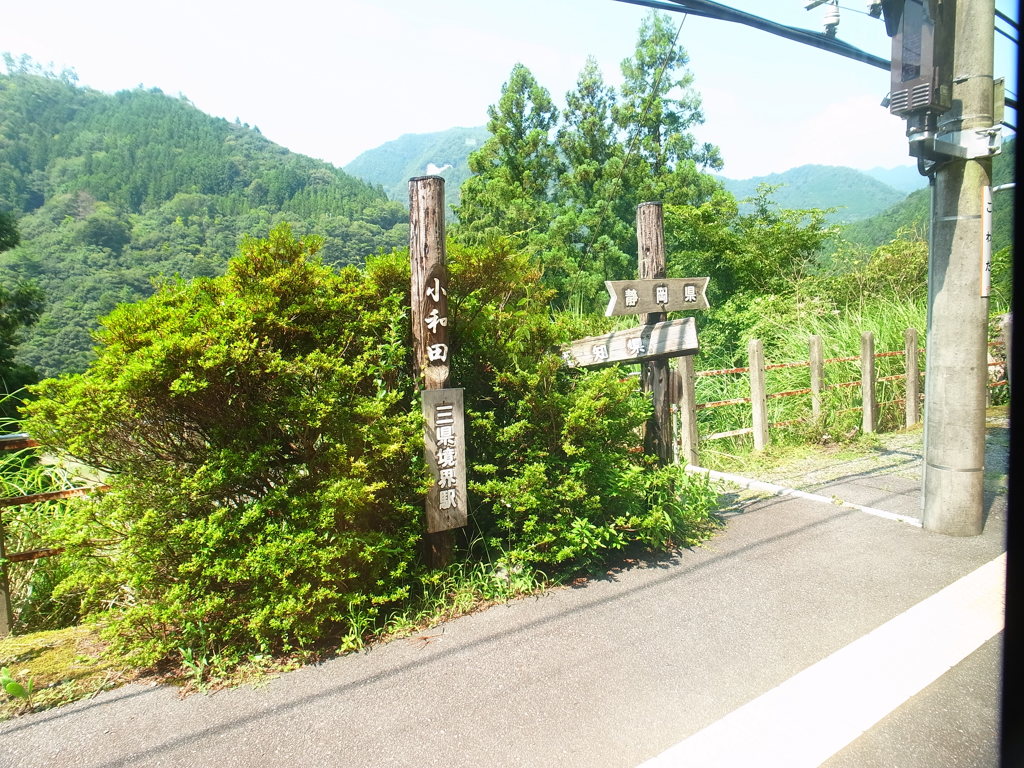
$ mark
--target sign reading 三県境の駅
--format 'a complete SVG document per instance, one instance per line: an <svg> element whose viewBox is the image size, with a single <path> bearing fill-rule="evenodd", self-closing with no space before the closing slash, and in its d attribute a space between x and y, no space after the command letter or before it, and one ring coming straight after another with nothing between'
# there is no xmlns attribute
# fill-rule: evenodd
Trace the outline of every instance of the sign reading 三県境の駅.
<svg viewBox="0 0 1024 768"><path fill-rule="evenodd" d="M427 495L426 511L428 533L432 533L466 526L468 510L466 490L465 429L463 388L425 390L421 391L424 422L425 454L428 467L433 481Z"/></svg>

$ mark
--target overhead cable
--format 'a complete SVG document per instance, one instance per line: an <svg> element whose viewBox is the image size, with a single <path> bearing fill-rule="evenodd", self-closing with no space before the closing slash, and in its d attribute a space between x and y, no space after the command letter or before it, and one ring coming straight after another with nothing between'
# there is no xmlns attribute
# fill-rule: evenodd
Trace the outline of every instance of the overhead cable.
<svg viewBox="0 0 1024 768"><path fill-rule="evenodd" d="M1017 22L1006 15L997 9L995 11L995 16L1003 21L1009 25L1015 30L1019 31L1019 27Z"/></svg>
<svg viewBox="0 0 1024 768"><path fill-rule="evenodd" d="M886 59L876 56L835 38L814 31L788 26L708 0L669 0L665 3L661 0L618 0L616 1L672 12L683 12L698 16L742 24L849 58L889 71L891 63Z"/></svg>

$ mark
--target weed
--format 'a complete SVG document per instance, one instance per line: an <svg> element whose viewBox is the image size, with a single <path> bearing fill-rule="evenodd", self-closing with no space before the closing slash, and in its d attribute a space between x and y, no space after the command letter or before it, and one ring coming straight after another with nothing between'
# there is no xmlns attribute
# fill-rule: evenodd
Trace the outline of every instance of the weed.
<svg viewBox="0 0 1024 768"><path fill-rule="evenodd" d="M192 648L179 648L182 666L188 671L190 677L199 690L204 690L207 684L207 673L209 664L205 655L197 658Z"/></svg>
<svg viewBox="0 0 1024 768"><path fill-rule="evenodd" d="M35 689L34 680L30 677L23 683L15 679L11 674L8 668L2 667L0 670L0 685L8 695L23 700L26 709L31 710L32 706L32 695Z"/></svg>

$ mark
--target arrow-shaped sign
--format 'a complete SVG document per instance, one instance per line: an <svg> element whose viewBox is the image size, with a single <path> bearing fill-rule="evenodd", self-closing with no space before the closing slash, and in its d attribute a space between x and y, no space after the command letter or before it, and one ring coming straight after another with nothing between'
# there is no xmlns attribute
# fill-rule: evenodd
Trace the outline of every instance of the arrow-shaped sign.
<svg viewBox="0 0 1024 768"><path fill-rule="evenodd" d="M604 281L610 298L605 314L610 316L653 313L675 311L708 309L709 305L705 293L709 278L676 278L615 281Z"/></svg>
<svg viewBox="0 0 1024 768"><path fill-rule="evenodd" d="M695 322L692 316L676 320L641 326L600 336L588 337L574 341L559 350L569 367L596 367L618 363L632 363L694 354L698 353L698 346Z"/></svg>

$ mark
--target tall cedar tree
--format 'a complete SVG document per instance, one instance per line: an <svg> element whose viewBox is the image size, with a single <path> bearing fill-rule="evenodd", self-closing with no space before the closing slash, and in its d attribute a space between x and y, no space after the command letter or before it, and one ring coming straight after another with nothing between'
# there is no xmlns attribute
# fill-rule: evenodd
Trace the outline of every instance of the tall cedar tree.
<svg viewBox="0 0 1024 768"><path fill-rule="evenodd" d="M515 66L497 105L489 108L491 139L470 158L470 167L477 175L464 183L455 236L470 245L505 235L512 246L529 251L543 271L545 283L556 289L559 302L582 311L598 307L603 280L630 278L636 271L635 206L647 200L659 200L668 204L695 205L709 200L721 187L705 170L722 167L717 148L707 144L699 145L689 131L703 121L698 94L692 89L692 76L685 69L688 59L667 16L652 13L642 24L634 56L622 62L623 84L619 94L604 83L595 61L589 60L567 100L561 122L547 92L520 63Z"/></svg>
<svg viewBox="0 0 1024 768"><path fill-rule="evenodd" d="M498 104L488 107L490 139L478 150L470 155L468 163L475 176L466 181L461 190L461 205L457 208L462 239L469 244L485 242L498 234L508 236L519 249L538 245L538 233L545 233L553 214L551 202L552 189L559 172L559 157L550 136L559 116L548 91L539 85L530 71L524 65L516 63L508 81L503 86Z"/></svg>

